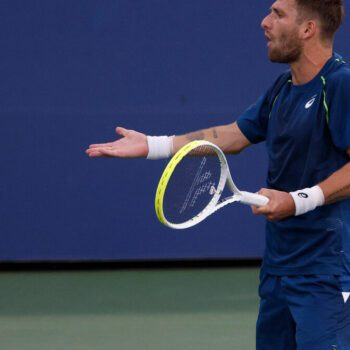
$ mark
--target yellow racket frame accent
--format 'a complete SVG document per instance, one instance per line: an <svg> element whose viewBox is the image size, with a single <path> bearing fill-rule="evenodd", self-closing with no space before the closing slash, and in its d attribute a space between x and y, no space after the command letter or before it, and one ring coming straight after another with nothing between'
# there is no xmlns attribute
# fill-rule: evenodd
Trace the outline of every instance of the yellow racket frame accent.
<svg viewBox="0 0 350 350"><path fill-rule="evenodd" d="M163 210L163 202L166 189L168 183L176 167L181 160L190 152L197 147L203 145L207 144L207 142L198 140L199 141L193 141L189 143L184 146L175 154L166 167L162 175L160 180L156 191L155 202L155 208L156 214L160 222L166 225L169 224L165 217Z"/></svg>

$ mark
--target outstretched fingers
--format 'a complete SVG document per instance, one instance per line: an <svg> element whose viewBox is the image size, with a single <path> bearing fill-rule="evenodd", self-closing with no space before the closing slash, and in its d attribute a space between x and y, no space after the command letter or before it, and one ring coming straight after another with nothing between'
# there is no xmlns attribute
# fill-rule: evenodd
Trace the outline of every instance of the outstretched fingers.
<svg viewBox="0 0 350 350"><path fill-rule="evenodd" d="M133 130L129 130L118 126L115 130L118 135L122 137L112 142L97 144L91 144L85 152L91 157L113 157L130 158L143 157L147 156L148 150L147 138L145 134L140 133Z"/></svg>
<svg viewBox="0 0 350 350"><path fill-rule="evenodd" d="M87 153L89 157L113 157L120 156L120 155L117 149L110 147L93 147L95 148L90 148L85 152Z"/></svg>
<svg viewBox="0 0 350 350"><path fill-rule="evenodd" d="M89 145L89 149L95 148L110 147L112 146L112 142L108 142L110 143L106 143L94 144Z"/></svg>
<svg viewBox="0 0 350 350"><path fill-rule="evenodd" d="M89 145L89 150L94 149L107 148L112 147L114 146L116 141L112 141L112 142L103 143L93 144ZM131 131L121 127L117 127L116 129L116 133L121 136L126 137L130 132Z"/></svg>
<svg viewBox="0 0 350 350"><path fill-rule="evenodd" d="M118 135L125 137L130 133L130 130L120 127L117 127L116 130L115 130Z"/></svg>

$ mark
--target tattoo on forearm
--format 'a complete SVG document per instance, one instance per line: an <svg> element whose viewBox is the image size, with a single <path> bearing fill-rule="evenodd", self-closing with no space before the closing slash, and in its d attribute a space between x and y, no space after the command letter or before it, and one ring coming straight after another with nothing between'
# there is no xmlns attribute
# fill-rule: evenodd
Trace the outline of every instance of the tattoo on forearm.
<svg viewBox="0 0 350 350"><path fill-rule="evenodd" d="M336 192L331 195L327 198L327 204L331 204L341 200L349 198L350 194L350 184L346 186L345 186Z"/></svg>
<svg viewBox="0 0 350 350"><path fill-rule="evenodd" d="M205 138L205 136L204 131L195 131L197 132L193 132L186 135L186 138L191 141L197 140L201 140Z"/></svg>
<svg viewBox="0 0 350 350"><path fill-rule="evenodd" d="M214 139L217 139L218 137L217 131L216 128L213 128L212 131Z"/></svg>

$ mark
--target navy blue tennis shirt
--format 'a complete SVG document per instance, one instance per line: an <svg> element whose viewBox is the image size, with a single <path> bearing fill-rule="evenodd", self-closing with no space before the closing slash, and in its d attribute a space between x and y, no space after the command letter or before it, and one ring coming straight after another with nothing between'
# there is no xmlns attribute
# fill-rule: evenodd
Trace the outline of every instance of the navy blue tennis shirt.
<svg viewBox="0 0 350 350"><path fill-rule="evenodd" d="M268 167L267 188L289 192L316 185L350 161L346 151L350 146L350 67L335 53L315 78L303 85L292 85L290 70L277 79L273 86L239 117L237 121L239 128L252 144L266 141L269 162ZM342 275L344 282L348 282L350 288L350 200L344 200L333 204L320 207L303 215L295 216L279 221L266 223L266 247L264 256L263 267L268 273L279 275L310 274L325 274Z"/></svg>

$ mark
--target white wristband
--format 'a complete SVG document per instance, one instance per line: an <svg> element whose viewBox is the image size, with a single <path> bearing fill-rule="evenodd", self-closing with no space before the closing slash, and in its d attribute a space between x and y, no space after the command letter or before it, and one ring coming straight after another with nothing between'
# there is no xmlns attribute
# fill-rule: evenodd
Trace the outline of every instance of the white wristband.
<svg viewBox="0 0 350 350"><path fill-rule="evenodd" d="M294 201L296 209L295 216L301 215L314 209L319 206L323 205L325 201L324 195L322 190L319 186L315 186L311 188L307 188L290 193Z"/></svg>
<svg viewBox="0 0 350 350"><path fill-rule="evenodd" d="M167 158L171 156L173 152L173 136L147 136L148 147L149 151L147 157L147 159L154 160L158 159Z"/></svg>

